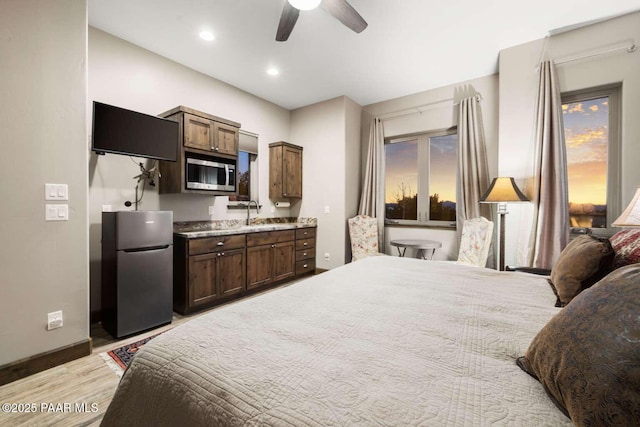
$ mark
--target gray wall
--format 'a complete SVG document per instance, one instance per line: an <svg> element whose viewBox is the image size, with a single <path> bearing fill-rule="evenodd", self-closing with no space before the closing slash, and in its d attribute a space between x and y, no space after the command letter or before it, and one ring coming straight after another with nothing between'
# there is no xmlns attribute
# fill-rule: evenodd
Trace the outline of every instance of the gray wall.
<svg viewBox="0 0 640 427"><path fill-rule="evenodd" d="M1 64L0 92L3 101L0 107L0 130L2 145L0 160L0 197L3 201L0 211L0 233L3 243L0 249L0 366L23 358L87 340L89 336L88 291L87 159L88 155L86 120L86 74L87 13L85 1L72 0L3 0L0 9L0 52ZM44 183L66 183L69 189L69 221L45 222ZM64 327L50 331L46 330L48 312L63 310Z"/></svg>
<svg viewBox="0 0 640 427"><path fill-rule="evenodd" d="M291 120L291 142L303 147L303 199L297 202L293 211L304 217L316 217L318 221L316 264L317 268L330 269L343 265L348 256L346 226L346 221L357 209L357 199L349 187L353 185L354 172L359 166L359 136L354 131L354 127L359 129L360 105L343 96L297 109L292 111ZM324 258L325 253L329 253L329 261ZM328 214L324 208L329 208Z"/></svg>
<svg viewBox="0 0 640 427"><path fill-rule="evenodd" d="M541 58L558 60L595 52L628 42L640 40L640 11L552 37L547 40L539 40L503 50L500 54L500 91L499 170L501 176L513 176L519 184L526 182L532 175L534 108L537 76L535 69ZM558 65L557 70L561 92L588 88L622 82L622 144L621 183L622 201L621 206L616 207L619 211L629 203L640 181L640 169L637 164L640 156L640 61L640 50L630 54L624 52L602 55ZM507 217L506 238L506 264L524 264L524 240L530 229L531 204L510 204Z"/></svg>

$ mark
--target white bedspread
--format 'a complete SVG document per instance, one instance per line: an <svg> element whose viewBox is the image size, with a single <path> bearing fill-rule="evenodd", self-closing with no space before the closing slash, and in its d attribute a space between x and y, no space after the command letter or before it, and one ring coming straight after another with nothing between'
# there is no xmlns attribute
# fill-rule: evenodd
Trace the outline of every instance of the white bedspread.
<svg viewBox="0 0 640 427"><path fill-rule="evenodd" d="M464 425L547 426L572 425L547 397L540 384L518 368L514 360L523 354L534 336L558 309L554 307L555 297L544 277L522 273L500 272L444 262L434 262L389 256L369 258L318 275L299 283L217 309L157 337L142 348L125 374L103 421L104 425L313 426L445 426Z"/></svg>

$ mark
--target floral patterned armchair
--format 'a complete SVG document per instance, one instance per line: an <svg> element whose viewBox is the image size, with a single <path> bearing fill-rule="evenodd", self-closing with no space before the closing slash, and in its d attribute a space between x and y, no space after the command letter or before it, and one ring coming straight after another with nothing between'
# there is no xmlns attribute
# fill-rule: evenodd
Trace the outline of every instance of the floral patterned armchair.
<svg viewBox="0 0 640 427"><path fill-rule="evenodd" d="M352 261L356 261L371 256L385 255L379 252L378 235L378 228L377 219L364 215L359 215L355 217L348 219L349 233L351 242L352 256Z"/></svg>
<svg viewBox="0 0 640 427"><path fill-rule="evenodd" d="M485 267L488 258L492 240L494 224L490 221L483 217L474 218L464 221L458 257L458 262L460 263L482 267Z"/></svg>

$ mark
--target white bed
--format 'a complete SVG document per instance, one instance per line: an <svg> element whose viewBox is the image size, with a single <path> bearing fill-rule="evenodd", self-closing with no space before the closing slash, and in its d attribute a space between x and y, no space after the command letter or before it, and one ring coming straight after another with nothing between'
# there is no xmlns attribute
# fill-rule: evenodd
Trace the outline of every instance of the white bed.
<svg viewBox="0 0 640 427"><path fill-rule="evenodd" d="M364 259L265 294L224 306L162 334L144 346L125 373L103 421L103 425L182 425L237 426L263 425L284 426L406 426L485 425L552 426L573 425L552 403L538 382L517 367L515 358L522 356L535 335L556 312L555 296L544 277L523 273L503 272L461 265L451 262L435 262L389 256Z"/></svg>

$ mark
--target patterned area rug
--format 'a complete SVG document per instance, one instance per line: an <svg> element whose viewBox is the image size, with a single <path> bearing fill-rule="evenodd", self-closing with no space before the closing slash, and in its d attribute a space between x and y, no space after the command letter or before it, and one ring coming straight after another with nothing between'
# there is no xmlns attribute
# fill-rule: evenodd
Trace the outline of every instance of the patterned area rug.
<svg viewBox="0 0 640 427"><path fill-rule="evenodd" d="M160 333L150 336L136 342L128 344L105 353L101 353L102 357L109 366L120 376L131 362L138 350L145 344L162 333L161 331Z"/></svg>

